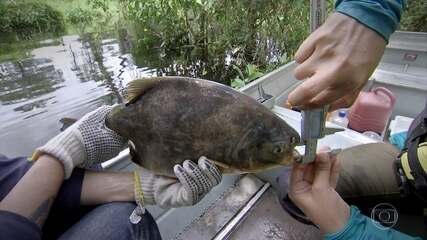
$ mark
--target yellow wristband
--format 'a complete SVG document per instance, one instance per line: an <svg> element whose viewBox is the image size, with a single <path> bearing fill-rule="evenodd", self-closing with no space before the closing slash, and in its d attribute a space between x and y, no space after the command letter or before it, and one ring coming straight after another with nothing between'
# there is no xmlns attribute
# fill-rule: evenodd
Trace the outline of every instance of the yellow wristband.
<svg viewBox="0 0 427 240"><path fill-rule="evenodd" d="M139 173L138 171L134 171L134 190L135 200L137 204L142 206L144 202L144 198L143 193L141 186L140 178Z"/></svg>

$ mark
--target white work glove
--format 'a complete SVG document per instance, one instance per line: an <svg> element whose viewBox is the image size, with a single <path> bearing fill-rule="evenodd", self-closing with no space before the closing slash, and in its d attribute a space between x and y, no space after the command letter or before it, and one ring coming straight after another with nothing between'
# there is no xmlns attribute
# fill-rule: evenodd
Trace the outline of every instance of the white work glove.
<svg viewBox="0 0 427 240"><path fill-rule="evenodd" d="M217 167L205 157L200 157L198 161L198 165L189 160L184 161L182 166L178 164L174 166L174 171L176 178L155 175L147 169L141 168L135 172L135 195L136 201L140 206L147 205L157 205L163 208L169 208L187 206L193 205L197 203L215 186L220 183L222 176Z"/></svg>
<svg viewBox="0 0 427 240"><path fill-rule="evenodd" d="M105 125L105 118L114 106L103 106L85 115L79 120L62 132L50 140L44 145L36 149L32 159L36 160L44 153L51 155L63 163L65 174L65 179L69 178L75 166L85 167L106 161L117 155L123 148L127 141Z"/></svg>

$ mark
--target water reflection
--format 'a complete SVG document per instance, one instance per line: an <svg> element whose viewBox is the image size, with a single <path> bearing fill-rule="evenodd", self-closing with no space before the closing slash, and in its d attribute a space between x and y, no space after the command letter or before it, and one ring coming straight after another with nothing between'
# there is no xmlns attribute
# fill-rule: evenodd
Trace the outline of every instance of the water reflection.
<svg viewBox="0 0 427 240"><path fill-rule="evenodd" d="M236 62L236 54L231 51L226 52L222 55L211 56L207 51L206 48L197 47L185 47L169 49L163 46L157 46L153 47L149 44L138 44L132 50L132 54L135 60L137 66L143 66L155 69L156 75L163 76L169 75L194 77L206 79L229 85L231 80L236 74L231 65L234 64L241 64Z"/></svg>
<svg viewBox="0 0 427 240"><path fill-rule="evenodd" d="M52 99L54 97L49 97L51 98L42 99L28 103L25 104L20 106L13 109L14 111L27 112L32 110L36 108L45 108L47 104L48 100ZM25 118L30 118L30 116L29 116Z"/></svg>
<svg viewBox="0 0 427 240"><path fill-rule="evenodd" d="M59 119L66 117L78 118L90 111L103 104L112 104L120 101L123 88L130 80L138 76L149 76L155 74L153 70L146 68L136 68L131 57L128 53L129 49L122 49L129 46L114 39L104 39L101 44L101 53L98 58L94 55L93 46L89 38L81 38L77 36L63 36L60 44L47 46L31 50L32 57L14 62L0 63L0 152L9 156L30 155L34 148L39 146L58 133L60 128Z"/></svg>
<svg viewBox="0 0 427 240"><path fill-rule="evenodd" d="M17 103L29 100L51 92L61 87L60 83L64 82L61 70L56 70L52 63L52 60L45 58L34 58L30 59L26 59L12 63L2 64L2 81L0 81L0 100L3 105Z"/></svg>
<svg viewBox="0 0 427 240"><path fill-rule="evenodd" d="M59 132L60 128L59 119L66 117L77 118L103 104L110 104L123 102L123 89L129 81L138 78L152 76L175 75L199 77L225 83L229 80L234 73L229 70L231 61L234 57L232 51L223 56L209 58L201 48L181 48L165 52L165 47L153 48L132 42L131 36L124 30L118 30L118 39L107 33L105 39L101 40L92 35L76 36L63 36L60 41L44 41L44 46L31 51L31 58L24 59L14 62L0 63L0 152L9 156L30 155L34 148L44 143Z"/></svg>

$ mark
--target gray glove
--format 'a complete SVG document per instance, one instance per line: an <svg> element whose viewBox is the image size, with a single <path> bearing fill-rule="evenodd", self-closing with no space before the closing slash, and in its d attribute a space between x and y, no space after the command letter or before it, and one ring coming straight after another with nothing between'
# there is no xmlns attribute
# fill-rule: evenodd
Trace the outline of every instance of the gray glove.
<svg viewBox="0 0 427 240"><path fill-rule="evenodd" d="M123 148L126 142L125 139L120 136L105 125L105 118L114 106L103 106L87 114L65 130L50 140L44 145L36 149L32 159L36 160L44 153L46 153L53 156L63 163L65 174L65 179L69 178L75 166L85 167L106 161L117 155Z"/></svg>
<svg viewBox="0 0 427 240"><path fill-rule="evenodd" d="M176 178L155 175L147 169L141 168L135 172L135 177L136 175L135 194L136 201L140 206L147 205L157 205L163 208L177 207L194 205L198 202L215 186L220 183L222 176L217 167L205 157L200 157L198 161L198 165L189 160L184 161L182 165L175 165L174 170Z"/></svg>

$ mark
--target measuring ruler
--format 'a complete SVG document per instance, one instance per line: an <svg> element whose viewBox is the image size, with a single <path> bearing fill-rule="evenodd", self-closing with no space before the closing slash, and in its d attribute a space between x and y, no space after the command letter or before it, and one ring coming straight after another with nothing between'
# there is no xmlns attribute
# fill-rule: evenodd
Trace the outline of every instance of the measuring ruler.
<svg viewBox="0 0 427 240"><path fill-rule="evenodd" d="M305 152L303 156L295 161L301 163L309 163L314 161L316 156L317 146L318 139L319 139L325 136L325 128L326 114L328 111L329 106L324 106L324 107L317 109L306 110L302 111L301 134L301 142L305 147ZM326 18L326 0L310 0L310 28L311 34L318 28L322 25Z"/></svg>

